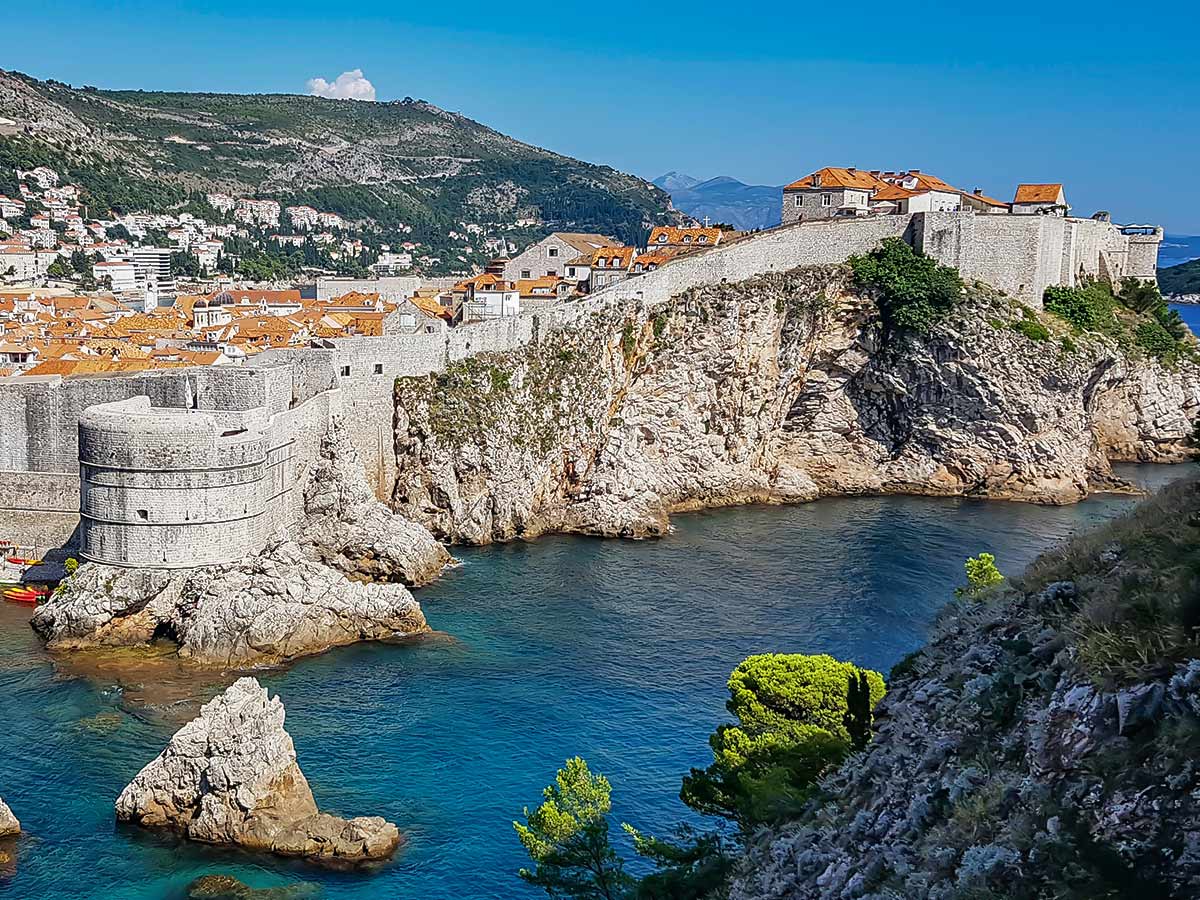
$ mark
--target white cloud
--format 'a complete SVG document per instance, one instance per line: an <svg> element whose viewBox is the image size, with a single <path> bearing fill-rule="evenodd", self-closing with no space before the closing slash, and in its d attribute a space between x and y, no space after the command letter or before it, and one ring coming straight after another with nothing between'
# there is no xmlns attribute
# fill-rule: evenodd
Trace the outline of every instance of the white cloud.
<svg viewBox="0 0 1200 900"><path fill-rule="evenodd" d="M318 76L307 81L307 88L310 95L334 99L346 99L372 101L376 100L376 91L372 83L365 78L360 68L344 72L331 83Z"/></svg>

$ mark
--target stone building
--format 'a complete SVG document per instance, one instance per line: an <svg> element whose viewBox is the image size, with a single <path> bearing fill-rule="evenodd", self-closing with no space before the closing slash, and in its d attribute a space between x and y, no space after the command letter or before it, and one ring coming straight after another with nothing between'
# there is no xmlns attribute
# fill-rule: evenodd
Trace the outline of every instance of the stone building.
<svg viewBox="0 0 1200 900"><path fill-rule="evenodd" d="M852 167L826 167L783 187L782 221L784 225L795 222L849 216L866 215L869 211L868 203L873 193L887 184L869 172Z"/></svg>
<svg viewBox="0 0 1200 900"><path fill-rule="evenodd" d="M1012 213L1017 215L1046 214L1065 216L1070 213L1062 184L1021 184L1017 188L1011 208Z"/></svg>
<svg viewBox="0 0 1200 900"><path fill-rule="evenodd" d="M605 247L620 246L620 242L607 236L591 233L575 233L555 232L529 247L517 256L507 260L504 264L502 275L503 279L511 282L542 278L548 276L564 277L567 263L581 256L589 256L597 250Z"/></svg>

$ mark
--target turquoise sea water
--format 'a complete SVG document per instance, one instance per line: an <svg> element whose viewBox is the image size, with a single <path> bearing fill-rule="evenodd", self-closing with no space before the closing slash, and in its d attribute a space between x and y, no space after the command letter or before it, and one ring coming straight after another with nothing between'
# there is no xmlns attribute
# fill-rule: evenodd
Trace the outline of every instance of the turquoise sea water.
<svg viewBox="0 0 1200 900"><path fill-rule="evenodd" d="M617 818L662 831L687 815L676 797L682 773L709 760L705 737L724 716L724 681L733 665L758 651L830 652L885 671L919 644L960 577L965 556L989 549L1010 572L1071 533L1130 507L1130 497L1103 496L1066 508L914 498L845 499L787 508L751 507L680 516L672 536L648 543L561 537L461 553L462 565L419 594L429 620L442 634L405 645L364 645L340 650L261 677L283 699L300 761L321 807L340 814L381 814L400 824L409 839L394 863L375 873L335 873L274 859L189 845L113 825L112 802L122 787L223 680L191 681L167 664L120 677L108 670L57 670L27 627L28 610L0 603L0 791L26 825L13 871L0 876L0 896L18 898L171 898L198 874L225 871L259 887L313 881L328 898L474 899L535 897L514 875L524 860L510 825L568 755L580 754L612 779ZM1183 472L1166 467L1123 467L1147 483L1160 483Z"/></svg>

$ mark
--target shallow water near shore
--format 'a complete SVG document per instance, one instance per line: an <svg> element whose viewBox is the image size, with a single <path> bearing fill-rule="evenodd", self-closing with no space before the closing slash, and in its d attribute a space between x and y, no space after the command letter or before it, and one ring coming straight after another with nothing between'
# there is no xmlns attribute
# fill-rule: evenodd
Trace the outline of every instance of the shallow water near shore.
<svg viewBox="0 0 1200 900"><path fill-rule="evenodd" d="M1132 507L1136 498L1103 494L1071 508L901 497L841 499L794 507L749 507L678 516L675 533L659 541L627 542L561 537L457 553L464 563L417 594L437 635L408 643L348 647L259 677L285 704L300 763L322 808L342 815L380 814L398 823L409 839L393 863L374 873L329 872L306 865L191 845L113 825L112 802L123 786L226 679L190 675L147 654L144 668L118 674L108 664L57 670L27 626L28 609L0 603L0 722L4 722L0 792L30 833L17 844L14 874L0 877L0 898L177 898L198 875L224 872L261 887L308 881L320 885L326 898L478 899L539 897L515 877L525 860L509 823L539 796L565 758L579 753L614 783L615 818L658 832L688 816L677 795L682 774L709 761L706 736L724 718L725 678L750 652L827 652L885 671L920 643L961 577L963 558L987 549L1012 573L1058 541ZM1151 488L1188 473L1191 467L1122 466L1118 472Z"/></svg>

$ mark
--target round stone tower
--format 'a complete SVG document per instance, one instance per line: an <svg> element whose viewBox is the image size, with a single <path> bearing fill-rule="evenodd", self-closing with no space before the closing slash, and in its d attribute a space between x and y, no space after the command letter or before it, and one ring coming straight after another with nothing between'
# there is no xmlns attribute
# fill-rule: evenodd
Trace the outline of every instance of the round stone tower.
<svg viewBox="0 0 1200 900"><path fill-rule="evenodd" d="M147 396L89 407L79 421L80 500L80 553L86 560L120 566L183 568L233 561L264 546L266 525L265 438L260 432L222 426L214 415L185 409L152 408Z"/></svg>

